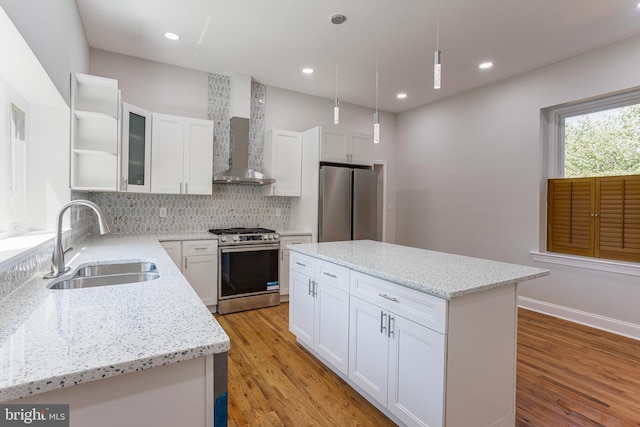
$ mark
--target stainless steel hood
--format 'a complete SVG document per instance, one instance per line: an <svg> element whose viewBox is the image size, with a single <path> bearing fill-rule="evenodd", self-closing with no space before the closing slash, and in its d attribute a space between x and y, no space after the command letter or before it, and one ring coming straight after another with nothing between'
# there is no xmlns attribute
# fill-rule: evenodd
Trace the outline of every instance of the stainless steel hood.
<svg viewBox="0 0 640 427"><path fill-rule="evenodd" d="M248 167L249 128L249 119L241 117L232 117L230 120L231 129L230 142L230 169L216 175L213 181L214 183L231 184L266 185L276 182L274 179L264 176L263 174Z"/></svg>

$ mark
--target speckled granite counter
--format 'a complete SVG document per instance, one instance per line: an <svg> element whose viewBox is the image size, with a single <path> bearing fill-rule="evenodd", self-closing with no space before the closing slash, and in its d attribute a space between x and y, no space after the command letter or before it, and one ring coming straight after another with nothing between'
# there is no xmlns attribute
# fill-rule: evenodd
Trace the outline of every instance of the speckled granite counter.
<svg viewBox="0 0 640 427"><path fill-rule="evenodd" d="M307 231L293 230L277 230L278 234L280 234L280 236L298 236L307 235L311 236L312 234L313 233Z"/></svg>
<svg viewBox="0 0 640 427"><path fill-rule="evenodd" d="M123 374L227 351L230 346L229 338L157 241L160 236L141 236L101 236L88 239L66 255L67 265L71 267L70 275L79 267L89 263L109 263L125 260L154 261L157 265L161 277L148 282L69 290L50 290L45 287L50 281L37 277L19 288L2 301L0 313L0 402ZM181 234L175 240L187 240L188 236ZM208 232L201 235L212 237Z"/></svg>
<svg viewBox="0 0 640 427"><path fill-rule="evenodd" d="M290 245L288 249L351 268L357 271L440 297L448 299L463 295L512 284L548 275L550 271L542 269L426 250L366 240L360 241L333 242Z"/></svg>

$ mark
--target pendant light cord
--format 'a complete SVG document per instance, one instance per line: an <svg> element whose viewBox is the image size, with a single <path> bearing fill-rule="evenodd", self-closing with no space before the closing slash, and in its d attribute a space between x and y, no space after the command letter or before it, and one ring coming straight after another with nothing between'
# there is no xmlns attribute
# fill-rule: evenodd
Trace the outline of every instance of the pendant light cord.
<svg viewBox="0 0 640 427"><path fill-rule="evenodd" d="M378 98L379 76L379 19L379 5L380 1L377 0L376 19L376 64L375 87L375 98L376 116L378 113Z"/></svg>

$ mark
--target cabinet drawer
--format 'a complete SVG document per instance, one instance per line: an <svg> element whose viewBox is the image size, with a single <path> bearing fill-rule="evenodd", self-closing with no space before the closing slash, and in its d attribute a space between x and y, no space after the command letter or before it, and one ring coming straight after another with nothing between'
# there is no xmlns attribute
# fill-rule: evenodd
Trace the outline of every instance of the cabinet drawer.
<svg viewBox="0 0 640 427"><path fill-rule="evenodd" d="M311 243L311 236L288 236L284 237L280 237L280 248L284 250L288 250L287 245L297 244L310 243Z"/></svg>
<svg viewBox="0 0 640 427"><path fill-rule="evenodd" d="M198 240L194 241L182 241L182 256L186 257L194 255L216 255L217 249L217 240Z"/></svg>
<svg viewBox="0 0 640 427"><path fill-rule="evenodd" d="M315 278L316 280L330 285L342 290L348 291L349 287L349 279L350 269L326 261L318 260L316 261Z"/></svg>
<svg viewBox="0 0 640 427"><path fill-rule="evenodd" d="M448 304L447 300L412 289L358 272L352 271L350 278L350 293L355 296L398 314L421 325L443 334L447 333L447 312Z"/></svg>
<svg viewBox="0 0 640 427"><path fill-rule="evenodd" d="M309 277L314 277L316 259L293 251L290 254L290 268L295 271L299 272Z"/></svg>

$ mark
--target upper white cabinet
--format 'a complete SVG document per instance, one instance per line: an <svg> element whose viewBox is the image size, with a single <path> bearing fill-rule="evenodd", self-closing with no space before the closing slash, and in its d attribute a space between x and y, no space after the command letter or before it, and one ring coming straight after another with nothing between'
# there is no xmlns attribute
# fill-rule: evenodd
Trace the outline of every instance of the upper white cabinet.
<svg viewBox="0 0 640 427"><path fill-rule="evenodd" d="M77 73L71 75L71 158L70 185L72 189L81 190L106 191L117 191L119 182L119 125L120 93L117 80Z"/></svg>
<svg viewBox="0 0 640 427"><path fill-rule="evenodd" d="M151 185L151 192L169 194L212 194L213 164L213 121L197 119L154 113L152 121Z"/></svg>
<svg viewBox="0 0 640 427"><path fill-rule="evenodd" d="M323 129L320 146L320 161L327 162L352 164L361 165L373 165L373 139L371 135L344 131Z"/></svg>
<svg viewBox="0 0 640 427"><path fill-rule="evenodd" d="M298 132L274 129L266 132L265 137L263 155L263 171L265 175L276 180L275 183L264 187L263 194L270 196L282 196L299 197L301 194L302 170L302 134Z"/></svg>
<svg viewBox="0 0 640 427"><path fill-rule="evenodd" d="M121 190L128 192L145 192L147 193L151 191L151 127L152 113L148 111L127 103L122 103L122 175Z"/></svg>

